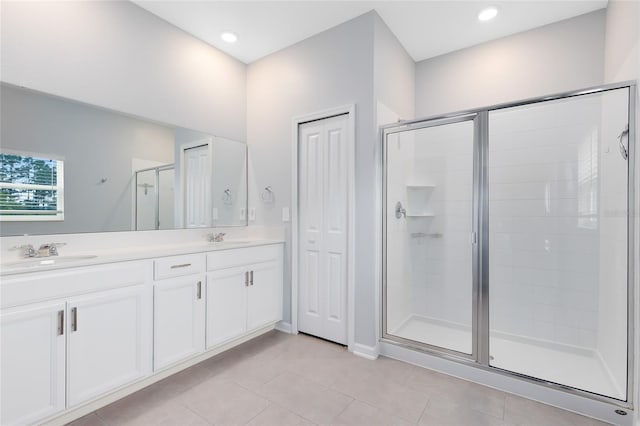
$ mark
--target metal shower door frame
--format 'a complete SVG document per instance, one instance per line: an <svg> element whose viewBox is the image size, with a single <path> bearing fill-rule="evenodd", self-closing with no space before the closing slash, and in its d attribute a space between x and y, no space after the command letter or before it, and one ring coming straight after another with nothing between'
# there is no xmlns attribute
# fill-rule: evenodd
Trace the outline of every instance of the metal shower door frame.
<svg viewBox="0 0 640 426"><path fill-rule="evenodd" d="M479 237L480 231L480 214L477 201L481 190L479 177L481 172L480 167L480 148L481 136L478 130L480 126L478 122L481 118L481 113L471 112L443 118L438 118L431 120L418 120L411 122L386 126L382 130L382 157L383 165L382 172L383 186L382 203L384 211L382 219L382 251L382 284L383 290L382 305L382 338L397 342L409 347L445 355L466 361L476 361L479 355L478 328L478 299L480 292L479 268L480 268L479 238L474 242L472 251L472 353L469 354L396 336L387 333L387 323L386 319L387 305L386 295L387 283L386 277L387 269L387 217L386 213L387 197L386 187L387 183L387 161L388 157L387 146L388 136L422 129L460 123L468 121L473 122L473 168L472 233Z"/></svg>
<svg viewBox="0 0 640 426"><path fill-rule="evenodd" d="M381 341L420 351L446 359L474 366L478 368L575 395L633 410L634 392L635 300L634 286L636 277L635 264L636 222L640 213L637 209L636 188L636 143L637 84L634 80L604 85L474 109L412 120L381 126L382 166L382 231L381 334ZM489 138L489 112L509 108L611 91L628 88L628 121L629 125L627 171L627 317L627 389L625 401L491 366L489 356L489 286L489 236L487 159ZM387 266L387 156L388 136L408 131L460 122L474 120L474 139L473 230L478 236L473 248L473 276L472 351L471 355L387 334Z"/></svg>

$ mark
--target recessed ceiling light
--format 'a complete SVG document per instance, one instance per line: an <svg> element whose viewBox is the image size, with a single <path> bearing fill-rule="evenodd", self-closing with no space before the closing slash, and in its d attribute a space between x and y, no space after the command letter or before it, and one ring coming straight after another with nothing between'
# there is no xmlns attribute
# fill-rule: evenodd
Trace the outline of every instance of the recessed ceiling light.
<svg viewBox="0 0 640 426"><path fill-rule="evenodd" d="M498 9L495 7L490 7L483 9L478 15L478 19L481 21L488 21L496 17L498 13Z"/></svg>
<svg viewBox="0 0 640 426"><path fill-rule="evenodd" d="M228 31L226 31L221 34L221 36L222 40L229 43L233 43L237 41L238 37L235 33Z"/></svg>

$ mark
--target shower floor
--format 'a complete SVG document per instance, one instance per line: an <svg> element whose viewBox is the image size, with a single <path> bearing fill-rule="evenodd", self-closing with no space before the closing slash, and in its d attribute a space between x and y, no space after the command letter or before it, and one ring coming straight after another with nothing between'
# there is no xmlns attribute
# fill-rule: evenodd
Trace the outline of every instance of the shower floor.
<svg viewBox="0 0 640 426"><path fill-rule="evenodd" d="M624 393L616 384L598 353L592 350L565 345L497 332L492 332L490 343L491 366L583 390L624 400ZM471 353L471 327L416 315L412 315L394 330L390 334L407 339L464 353Z"/></svg>

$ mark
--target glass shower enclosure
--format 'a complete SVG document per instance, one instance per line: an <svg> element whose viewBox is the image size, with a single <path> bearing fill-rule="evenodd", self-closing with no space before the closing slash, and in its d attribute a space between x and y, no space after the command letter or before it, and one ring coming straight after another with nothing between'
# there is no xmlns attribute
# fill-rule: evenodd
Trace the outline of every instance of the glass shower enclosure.
<svg viewBox="0 0 640 426"><path fill-rule="evenodd" d="M135 195L134 214L135 219L134 230L140 230L174 229L175 225L175 204L174 185L175 173L173 164L169 164L135 171L134 180Z"/></svg>
<svg viewBox="0 0 640 426"><path fill-rule="evenodd" d="M635 84L621 84L391 125L383 127L383 255L382 336L383 340L598 399L630 404L632 356L633 201L633 128Z"/></svg>

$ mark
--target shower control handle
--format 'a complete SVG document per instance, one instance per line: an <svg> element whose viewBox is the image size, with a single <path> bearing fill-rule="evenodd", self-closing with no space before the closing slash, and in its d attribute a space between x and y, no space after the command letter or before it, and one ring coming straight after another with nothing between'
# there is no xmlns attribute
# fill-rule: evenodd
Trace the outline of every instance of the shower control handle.
<svg viewBox="0 0 640 426"><path fill-rule="evenodd" d="M406 218L406 209L404 208L403 207L400 201L399 200L396 204L395 209L395 215L397 219L404 217Z"/></svg>

